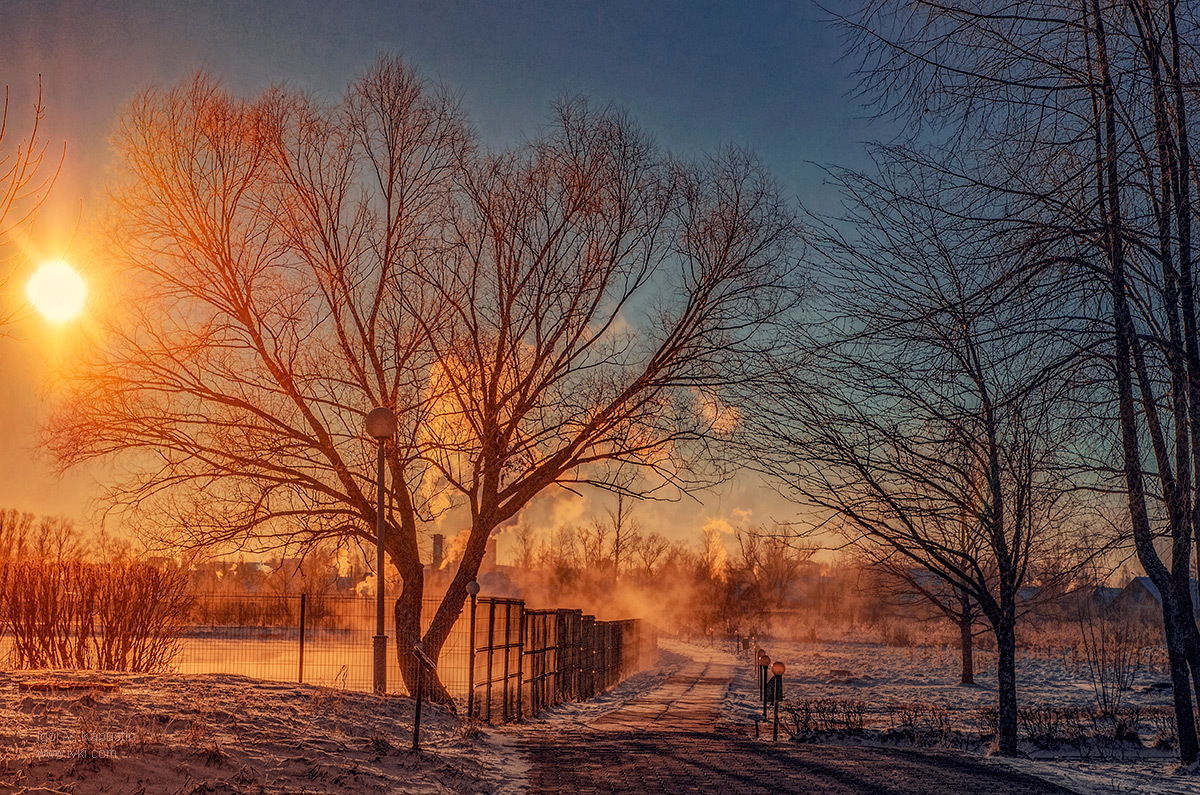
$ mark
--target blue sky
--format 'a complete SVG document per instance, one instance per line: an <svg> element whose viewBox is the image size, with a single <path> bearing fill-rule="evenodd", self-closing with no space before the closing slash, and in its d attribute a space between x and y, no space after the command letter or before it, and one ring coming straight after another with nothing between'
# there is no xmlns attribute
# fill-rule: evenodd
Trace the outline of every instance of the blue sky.
<svg viewBox="0 0 1200 795"><path fill-rule="evenodd" d="M483 141L495 146L518 140L541 124L551 100L566 93L620 105L674 152L695 154L730 141L756 150L788 190L812 208L833 209L836 199L823 185L819 164L861 164L861 141L878 136L850 97L852 64L843 60L840 37L821 21L826 13L808 2L746 3L670 2L294 2L59 2L7 0L0 7L0 79L12 89L11 121L21 130L40 74L44 84L47 138L68 148L63 172L37 235L51 255L69 244L71 229L98 207L108 158L106 138L123 102L148 83L169 84L197 68L206 69L237 91L252 92L279 81L334 96L382 50L396 51L458 92ZM93 488L87 472L56 483L34 453L38 386L50 344L35 320L18 327L18 339L0 339L0 370L9 374L0 385L0 506L80 516ZM707 499L704 508L684 502L676 510L695 514L695 528L708 516L726 515L756 501L763 489L743 482ZM755 512L754 520L783 517L779 508Z"/></svg>

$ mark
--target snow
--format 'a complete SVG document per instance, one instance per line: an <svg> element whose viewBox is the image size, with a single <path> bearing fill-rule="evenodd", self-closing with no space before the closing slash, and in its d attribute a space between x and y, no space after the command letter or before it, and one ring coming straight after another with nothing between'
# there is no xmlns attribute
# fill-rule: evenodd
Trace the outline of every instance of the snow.
<svg viewBox="0 0 1200 795"><path fill-rule="evenodd" d="M417 793L519 793L523 773L511 749L440 709L425 705L422 717L422 751L411 751L413 701L305 685L268 682L229 675L146 675L53 671L0 674L0 794L67 791L80 795L102 792L162 792L351 793L374 791ZM78 688L45 692L22 690L20 686L41 683ZM116 685L113 689L91 689L92 684Z"/></svg>
<svg viewBox="0 0 1200 795"><path fill-rule="evenodd" d="M959 651L947 646L889 647L874 643L789 643L764 641L759 644L774 659L786 663L784 699L809 698L858 699L867 703L867 725L885 726L888 704L923 703L935 705L949 712L961 730L976 730L978 710L995 704L995 655L976 651L976 685L961 685ZM1023 750L1031 758L1011 759L986 755L981 747L969 751L987 763L1030 774L1085 795L1113 795L1117 793L1143 793L1147 795L1196 795L1200 790L1200 777L1179 770L1178 758L1170 751L1114 745L1105 749L1089 749L1094 758L1071 758L1073 750L1040 751L1027 746ZM1068 655L1034 655L1025 653L1018 656L1018 696L1023 706L1041 701L1059 706L1091 707L1095 695L1087 679L1085 663ZM747 724L762 720L762 704L758 697L756 669L748 658L741 658L723 707L737 720ZM1160 677L1145 671L1136 681L1133 690L1123 694L1125 705L1164 709L1172 705L1169 692L1148 687ZM879 739L824 736L822 742L882 743Z"/></svg>
<svg viewBox="0 0 1200 795"><path fill-rule="evenodd" d="M1005 759L994 757L988 762L1032 775L1074 791L1080 795L1124 795L1130 793L1141 795L1196 795L1200 790L1200 778L1192 775L1174 773L1179 767L1178 761L1157 760L1092 762L1079 760L1063 760Z"/></svg>
<svg viewBox="0 0 1200 795"><path fill-rule="evenodd" d="M736 677L720 704L732 722L750 733L761 716L754 666L726 651L663 638L657 667L633 676L589 702L560 705L526 721L518 730L468 724L440 709L425 706L422 724L422 751L412 752L412 701L307 685L260 681L232 675L153 675L50 671L0 673L0 795L119 792L315 792L483 793L487 795L522 795L528 791L529 768L518 748L523 732L580 727L653 692L691 660L733 665ZM770 655L786 663L785 697L858 698L871 704L870 720L882 720L888 703L923 701L943 706L966 724L978 708L993 703L993 657L977 655L978 686L959 686L957 651L941 647L896 648L864 643L762 643ZM1200 790L1200 776L1176 773L1177 763L1167 752L1126 753L1126 758L999 758L967 750L985 763L1028 773L1086 795L1142 792L1148 795L1193 795ZM1093 697L1078 664L1069 658L1027 657L1021 660L1021 699L1087 706ZM1146 689L1149 677L1126 695L1131 703L1157 707L1170 704L1167 694ZM73 689L32 691L29 686L50 682ZM869 738L825 738L821 741L871 743Z"/></svg>
<svg viewBox="0 0 1200 795"><path fill-rule="evenodd" d="M771 657L786 663L785 690L786 698L828 698L857 699L867 702L874 715L881 716L887 704L921 702L942 706L956 713L962 724L972 725L978 709L996 704L995 654L983 651L975 652L975 685L961 685L959 653L956 648L943 646L890 647L875 643L780 643L765 641L759 643ZM1089 707L1094 704L1094 694L1088 680L1084 661L1065 656L1040 656L1018 655L1018 697L1023 705L1045 702L1058 706ZM1131 691L1124 694L1126 703L1143 707L1171 707L1170 692L1148 688L1158 677L1142 674ZM740 671L744 697L740 708L743 713L761 712L761 703L750 698L757 685L753 666L744 659Z"/></svg>

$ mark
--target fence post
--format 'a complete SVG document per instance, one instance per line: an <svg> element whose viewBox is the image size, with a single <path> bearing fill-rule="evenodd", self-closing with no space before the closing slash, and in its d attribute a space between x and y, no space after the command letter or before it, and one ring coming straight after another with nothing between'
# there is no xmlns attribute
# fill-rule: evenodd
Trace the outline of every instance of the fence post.
<svg viewBox="0 0 1200 795"><path fill-rule="evenodd" d="M486 687L487 709L487 723L492 723L492 695L494 672L495 628L495 598L489 599L488 633L487 674Z"/></svg>
<svg viewBox="0 0 1200 795"><path fill-rule="evenodd" d="M502 719L504 723L508 723L510 716L510 668L512 624L512 600L506 600L505 605L504 652L502 698L503 698Z"/></svg>
<svg viewBox="0 0 1200 795"><path fill-rule="evenodd" d="M470 597L469 626L469 650L467 691L468 699L467 715L469 720L474 717L474 677L476 646L476 616L477 598L480 588L479 583L473 580L466 587Z"/></svg>
<svg viewBox="0 0 1200 795"><path fill-rule="evenodd" d="M414 716L412 750L416 751L419 750L419 740L423 692L423 678L424 666L419 660L417 664L416 689L416 696Z"/></svg>
<svg viewBox="0 0 1200 795"><path fill-rule="evenodd" d="M524 602L521 601L518 622L517 679L517 720L521 721L523 717L523 693L524 671L524 652L526 633L526 627Z"/></svg>
<svg viewBox="0 0 1200 795"><path fill-rule="evenodd" d="M299 643L299 666L298 679L299 683L303 683L304 669L304 653L306 626L306 594L302 593L300 597Z"/></svg>

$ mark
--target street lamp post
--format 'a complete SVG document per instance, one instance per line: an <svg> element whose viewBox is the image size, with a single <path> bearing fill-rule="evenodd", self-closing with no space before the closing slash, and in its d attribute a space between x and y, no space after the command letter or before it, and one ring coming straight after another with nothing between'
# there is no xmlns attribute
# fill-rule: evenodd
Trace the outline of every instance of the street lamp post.
<svg viewBox="0 0 1200 795"><path fill-rule="evenodd" d="M377 463L377 523L376 587L377 595L376 603L377 632L373 639L373 680L375 693L381 695L386 694L386 667L387 637L385 633L384 602L384 539L385 529L384 508L385 442L395 434L397 427L396 415L387 407L378 407L369 412L366 418L366 432L378 442Z"/></svg>

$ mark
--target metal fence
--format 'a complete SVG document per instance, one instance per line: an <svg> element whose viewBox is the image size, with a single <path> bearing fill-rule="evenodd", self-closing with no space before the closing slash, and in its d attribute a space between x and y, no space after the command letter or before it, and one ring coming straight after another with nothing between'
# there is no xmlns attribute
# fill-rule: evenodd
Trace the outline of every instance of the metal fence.
<svg viewBox="0 0 1200 795"><path fill-rule="evenodd" d="M373 688L371 641L375 631L375 600L371 597L336 595L198 594L175 661L175 669L182 674L225 673L279 681L293 681L370 692ZM453 696L466 699L468 680L467 668L469 640L465 623L458 621L441 653L440 677ZM393 648L389 648L388 693L407 694ZM422 610L423 626L428 626L439 603L436 599L426 598Z"/></svg>
<svg viewBox="0 0 1200 795"><path fill-rule="evenodd" d="M652 626L642 620L598 621L579 610L527 610L520 599L477 597L463 611L438 657L438 677L468 715L492 723L520 720L562 702L588 699L637 671L653 665L657 655L657 637ZM174 663L180 673L227 673L281 681L294 681L369 692L372 688L372 637L375 631L375 601L371 597L316 595L245 595L199 594ZM406 694L393 646L389 644L388 692ZM423 601L422 624L428 628L440 600L431 596Z"/></svg>

